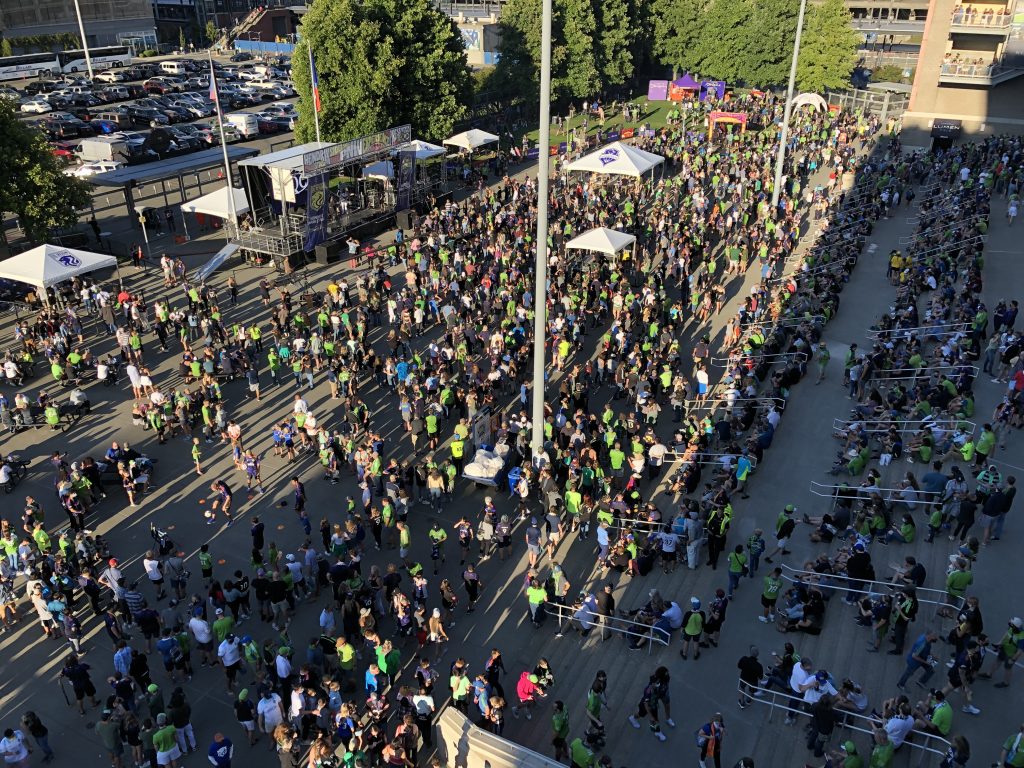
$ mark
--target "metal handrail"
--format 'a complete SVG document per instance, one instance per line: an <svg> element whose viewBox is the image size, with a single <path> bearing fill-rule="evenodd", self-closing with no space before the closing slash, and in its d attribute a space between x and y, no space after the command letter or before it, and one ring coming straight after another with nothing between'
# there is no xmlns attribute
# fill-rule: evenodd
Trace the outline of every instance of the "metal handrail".
<svg viewBox="0 0 1024 768"><path fill-rule="evenodd" d="M607 630L624 635L642 638L647 640L649 656L655 643L665 647L669 646L671 640L655 635L652 626L617 616L604 616L591 612L591 614L595 619L595 628L602 630ZM575 612L568 606L549 601L544 603L544 610L554 613L559 616L559 632L561 632L564 617L571 621ZM644 627L647 632L638 632L624 629L614 624L623 624L634 626ZM606 618L606 622L601 621Z"/></svg>
<svg viewBox="0 0 1024 768"><path fill-rule="evenodd" d="M941 506L943 501L930 501L921 499L911 502L898 498L893 498L892 494L899 492L903 489L881 488L874 486L853 486L847 485L844 489L856 492L858 499L863 500L869 495L876 493L881 496L888 494L885 500L894 503L910 503L931 506ZM844 487L837 485L826 485L811 480L809 492L819 497L837 499L838 495L834 492ZM834 489L831 493L822 492L828 489Z"/></svg>
<svg viewBox="0 0 1024 768"><path fill-rule="evenodd" d="M800 577L807 577L812 580L817 580L823 577L858 583L863 585L859 588L846 587L833 584L823 585L827 589L860 595L868 593L879 594L888 590L900 589L903 585L897 583L853 578L843 574L820 574L814 571L799 570L783 564L783 579L793 583L808 583ZM956 602L950 603L947 598L948 594L945 590L922 587L915 587L915 594L919 604L935 605L939 608L952 608L958 613L966 602L966 598L957 598ZM934 594L938 599L921 597L921 593Z"/></svg>
<svg viewBox="0 0 1024 768"><path fill-rule="evenodd" d="M731 403L719 396L712 397L710 390L708 397L701 401L695 399L688 399L683 401L688 410L692 408L709 407L714 406L730 408L736 404L744 402L769 403L778 406L780 410L785 410L786 401L780 398L764 397L742 398L735 398Z"/></svg>
<svg viewBox="0 0 1024 768"><path fill-rule="evenodd" d="M954 335L968 330L971 324L967 322L946 322L942 323L935 323L930 325L904 328L900 327L891 328L886 330L878 329L869 329L866 335L870 340L878 340L884 335L917 335L911 332L931 331L935 329L954 329L949 332L949 335ZM938 335L933 332L926 335ZM945 333L945 331L940 331L940 333Z"/></svg>
<svg viewBox="0 0 1024 768"><path fill-rule="evenodd" d="M764 326L768 325L781 326L798 325L807 322L824 322L825 319L823 315L810 315L812 316L790 317L781 317L774 319L750 321L740 324L740 328L747 328Z"/></svg>
<svg viewBox="0 0 1024 768"><path fill-rule="evenodd" d="M945 364L939 365L928 365L916 368L880 369L872 373L877 380L893 380L912 379L917 378L924 374L940 372L947 370L951 370L955 371L963 369L973 371L973 376L977 377L979 373L977 366L964 366ZM914 375L889 376L890 373L902 373L911 371Z"/></svg>
<svg viewBox="0 0 1024 768"><path fill-rule="evenodd" d="M912 262L921 260L925 256L941 251L949 250L953 247L960 248L979 242L983 243L987 242L988 234L977 234L963 240L954 241L923 250L914 250L907 253L911 256Z"/></svg>
<svg viewBox="0 0 1024 768"><path fill-rule="evenodd" d="M959 429L960 425L971 425L971 435L976 431L977 424L971 420L949 419L918 420L876 419L851 420L836 418L833 423L833 429L837 431L847 429L854 424L859 424L863 427L858 431L862 434L885 434L889 431L888 427L881 427L875 428L867 426L871 424L897 426L900 433L915 432L925 427L937 426L950 430ZM918 427L913 427L909 425L921 425Z"/></svg>
<svg viewBox="0 0 1024 768"><path fill-rule="evenodd" d="M726 367L740 363L744 359L750 357L759 360L772 360L780 358L790 358L799 356L803 356L806 360L810 358L810 353L799 351L778 353L764 354L755 351L749 354L741 353L724 358L720 357L713 357L709 358L710 363L717 366Z"/></svg>
<svg viewBox="0 0 1024 768"><path fill-rule="evenodd" d="M791 719L800 716L810 717L810 713L803 708L803 699L791 693L745 684L740 681L737 686L738 693L743 697L770 707L769 722L771 722L776 709L783 709ZM923 766L929 755L945 756L951 745L949 741L939 736L915 729L908 734L904 744L921 753L921 759L918 765ZM847 719L844 726L852 730L873 737L874 729L880 726L880 722L866 715L843 709L843 717ZM780 697L784 699L783 703L777 702ZM925 743L919 743L917 739L923 739ZM931 742L936 742L938 746L931 746ZM754 696L755 692L762 695Z"/></svg>

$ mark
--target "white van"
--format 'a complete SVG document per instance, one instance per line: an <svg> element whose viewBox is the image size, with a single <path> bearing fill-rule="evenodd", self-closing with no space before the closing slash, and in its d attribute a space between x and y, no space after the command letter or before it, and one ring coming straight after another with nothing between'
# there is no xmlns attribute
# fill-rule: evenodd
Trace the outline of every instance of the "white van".
<svg viewBox="0 0 1024 768"><path fill-rule="evenodd" d="M168 75L187 75L187 70L182 62L178 61L165 61L160 63L159 67L161 72Z"/></svg>
<svg viewBox="0 0 1024 768"><path fill-rule="evenodd" d="M236 112L225 116L226 123L235 127L240 135L245 138L249 138L257 136L259 132L258 120L256 115L252 113Z"/></svg>

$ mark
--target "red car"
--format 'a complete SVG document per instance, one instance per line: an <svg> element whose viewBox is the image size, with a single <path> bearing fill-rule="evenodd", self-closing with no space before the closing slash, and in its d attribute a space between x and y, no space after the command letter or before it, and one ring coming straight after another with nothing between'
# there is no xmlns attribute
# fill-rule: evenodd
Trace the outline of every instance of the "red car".
<svg viewBox="0 0 1024 768"><path fill-rule="evenodd" d="M76 145L74 143L65 141L50 142L51 153L66 163L72 163L76 158L74 150Z"/></svg>

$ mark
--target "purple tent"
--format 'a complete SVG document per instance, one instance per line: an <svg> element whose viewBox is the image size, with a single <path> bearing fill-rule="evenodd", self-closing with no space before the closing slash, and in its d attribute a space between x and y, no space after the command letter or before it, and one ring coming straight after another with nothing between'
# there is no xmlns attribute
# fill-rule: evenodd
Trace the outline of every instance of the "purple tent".
<svg viewBox="0 0 1024 768"><path fill-rule="evenodd" d="M700 84L688 73L673 81L672 85L682 89L693 90L699 90Z"/></svg>

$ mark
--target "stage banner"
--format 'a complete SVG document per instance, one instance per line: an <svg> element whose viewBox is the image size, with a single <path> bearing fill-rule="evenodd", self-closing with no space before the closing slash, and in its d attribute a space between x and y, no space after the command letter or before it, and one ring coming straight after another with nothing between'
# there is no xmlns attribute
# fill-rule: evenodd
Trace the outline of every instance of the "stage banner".
<svg viewBox="0 0 1024 768"><path fill-rule="evenodd" d="M325 240L327 233L328 207L328 200L327 175L320 173L310 179L307 190L306 227L305 232L304 251L308 253Z"/></svg>
<svg viewBox="0 0 1024 768"><path fill-rule="evenodd" d="M635 135L635 128L623 128L621 131L620 138L623 139L633 138Z"/></svg>
<svg viewBox="0 0 1024 768"><path fill-rule="evenodd" d="M403 150L398 153L397 164L395 171L397 210L402 211L410 208L412 201L412 191L415 183L416 165L416 155L414 150Z"/></svg>
<svg viewBox="0 0 1024 768"><path fill-rule="evenodd" d="M718 99L723 99L727 84L723 81L705 80L700 83L700 91L699 100L703 102L711 95Z"/></svg>
<svg viewBox="0 0 1024 768"><path fill-rule="evenodd" d="M668 100L669 86L669 81L665 80L649 80L647 99L650 101L664 101Z"/></svg>

